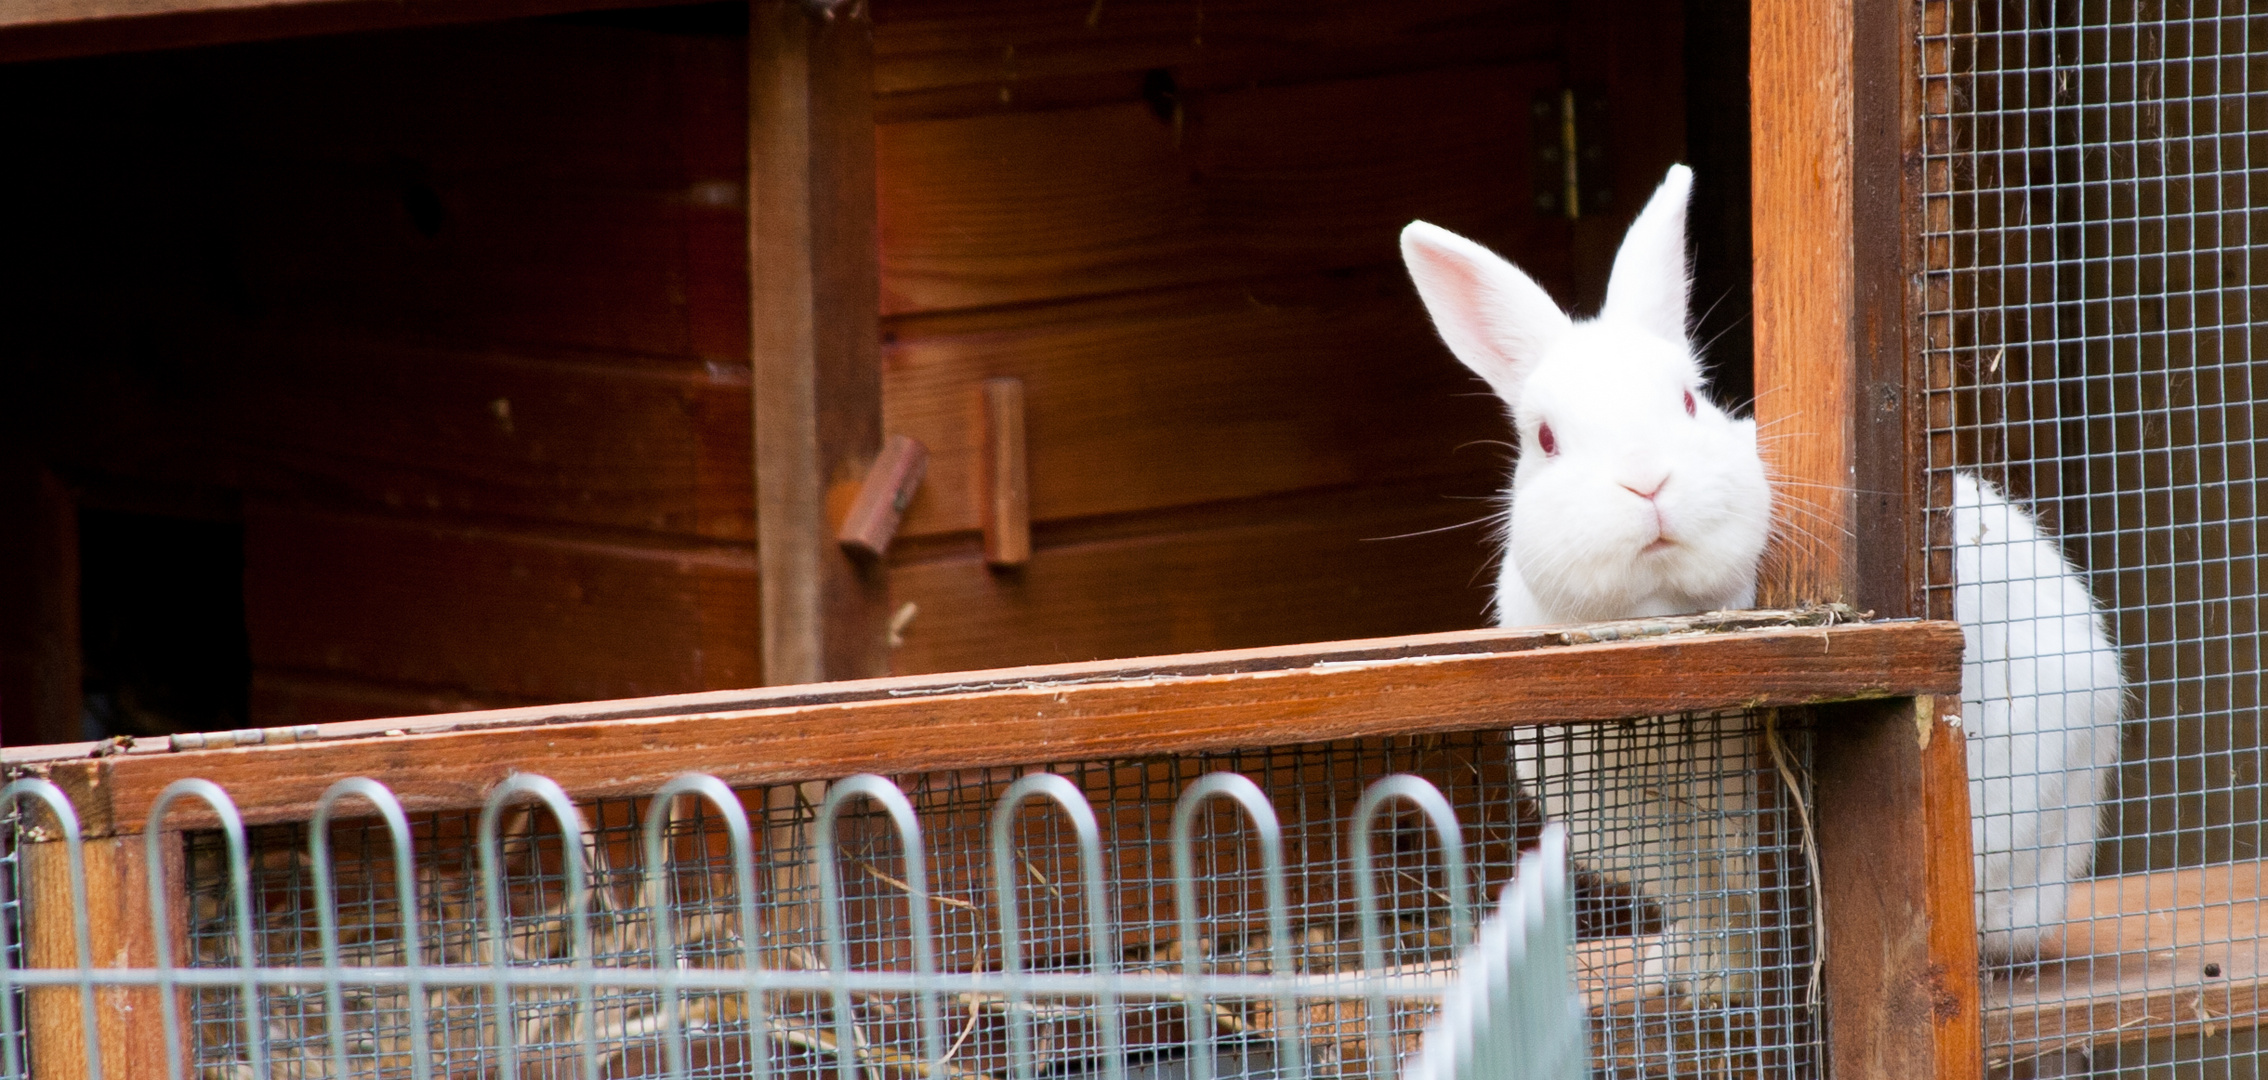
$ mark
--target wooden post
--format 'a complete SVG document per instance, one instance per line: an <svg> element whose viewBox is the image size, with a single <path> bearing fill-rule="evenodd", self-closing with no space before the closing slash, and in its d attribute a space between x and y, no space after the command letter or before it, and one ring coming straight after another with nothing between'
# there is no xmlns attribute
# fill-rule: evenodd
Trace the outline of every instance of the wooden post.
<svg viewBox="0 0 2268 1080"><path fill-rule="evenodd" d="M829 7L796 0L756 0L751 6L750 64L749 215L755 469L763 676L773 686L886 674L888 599L884 568L862 565L838 547L828 513L831 493L841 491L845 506L880 447L879 294L872 100L872 27L862 2Z"/></svg>
<svg viewBox="0 0 2268 1080"><path fill-rule="evenodd" d="M1786 551L1758 597L1766 605L1812 600L1849 602L1887 617L1921 615L1926 536L1918 443L1920 415L1906 316L1915 287L1906 270L1918 264L1918 189L1907 165L1919 133L1910 3L1865 4L1847 0L1755 0L1751 30L1755 369L1758 425L1777 473Z"/></svg>
<svg viewBox="0 0 2268 1080"><path fill-rule="evenodd" d="M1963 733L1956 717L1938 713L1938 699L1926 696L1895 701L1855 703L1818 709L1814 788L1822 899L1823 977L1830 1076L1838 1080L1951 1080L1978 1077L1982 1064L1977 943Z"/></svg>
<svg viewBox="0 0 2268 1080"><path fill-rule="evenodd" d="M143 835L128 834L84 841L89 907L86 914L96 968L149 968L155 963L148 905L148 872ZM151 988L107 987L96 990L96 1037L105 1077L120 1080L152 1080L166 1076L166 1050L159 993ZM74 916L65 843L55 840L22 845L26 960L32 968L75 968ZM50 987L28 993L26 1020L33 1080L76 1080L90 1075L79 990ZM166 834L164 874L178 900L169 907L169 934L179 963L186 936L186 904L179 833ZM183 1039L189 1038L187 1002L183 1001Z"/></svg>
<svg viewBox="0 0 2268 1080"><path fill-rule="evenodd" d="M1785 551L1760 589L1760 602L1841 601L1887 616L1921 615L1930 578L1920 400L1909 321L1920 284L1908 270L1919 266L1917 4L1842 0L1755 0L1751 9L1751 103L1756 413L1779 484ZM1982 1062L1964 733L1926 699L1822 710L1816 748L1830 1076L1973 1078Z"/></svg>

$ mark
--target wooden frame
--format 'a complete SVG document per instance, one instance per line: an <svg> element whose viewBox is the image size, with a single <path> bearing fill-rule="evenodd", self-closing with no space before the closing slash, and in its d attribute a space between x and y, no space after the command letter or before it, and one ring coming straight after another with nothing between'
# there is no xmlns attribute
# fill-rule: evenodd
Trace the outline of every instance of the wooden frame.
<svg viewBox="0 0 2268 1080"><path fill-rule="evenodd" d="M98 967L150 967L156 960L148 905L149 871L145 842L139 834L92 839L83 846L89 903L87 918L92 955ZM167 1056L161 1026L153 1022L162 1007L154 987L108 987L97 990L95 1024L104 1077L165 1077ZM26 920L24 943L29 967L74 967L71 919L36 918L38 912L72 911L65 844L52 840L24 845L21 850ZM30 1056L33 1080L70 1080L90 1076L79 991L69 988L43 988L26 992L26 1026L38 1051ZM161 873L169 884L185 880L178 833L168 836ZM186 904L171 907L169 934L179 964L187 926Z"/></svg>
<svg viewBox="0 0 2268 1080"><path fill-rule="evenodd" d="M758 0L750 6L749 262L751 295L756 528L761 595L761 652L766 684L780 685L875 676L887 671L888 585L878 566L857 561L838 546L833 534L882 444L871 22L863 4L815 5L796 0Z"/></svg>
<svg viewBox="0 0 2268 1080"><path fill-rule="evenodd" d="M11 754L18 769L45 774L72 795L95 849L138 853L150 801L168 782L193 776L221 783L249 823L305 820L325 786L352 774L384 781L412 811L477 807L494 782L532 760L576 797L643 794L682 771L707 771L735 785L796 783L867 771L899 773L1322 742L1376 735L1461 731L1714 709L1808 708L1817 730L1823 933L1828 941L1861 942L1950 901L1968 908L1967 855L1927 841L1938 825L1919 816L1934 746L1953 746L1933 704L1957 691L1961 634L1952 624L1919 622L1825 626L1702 617L1563 630L1470 632L637 701L403 721L328 725L287 744L185 752L140 751L95 758ZM1826 1002L1840 1077L1910 1077L1940 1045L1912 1039L1908 1026L1943 1029L1975 1014L1957 1007L1960 976L1909 986L1883 979L1836 978L1832 950ZM147 925L146 896L129 866L98 881L103 967L134 959L133 928ZM51 964L69 952L69 905L36 904L26 930L34 957ZM104 1029L127 1076L165 1057L154 1024ZM77 1039L76 1010L35 1008L39 1041ZM1893 971L1944 951L1941 943L1898 939L1881 956ZM168 831L213 824L187 807L162 824ZM1940 933L1966 938L1968 925L1939 919Z"/></svg>
<svg viewBox="0 0 2268 1080"><path fill-rule="evenodd" d="M355 774L385 782L411 811L477 806L494 783L534 760L576 798L639 794L684 771L708 771L736 787L824 780L862 771L896 773L1316 742L1397 733L1471 730L1729 708L1791 707L1841 701L1951 694L1957 689L1958 633L1945 623L1771 627L1718 634L1669 633L1626 640L1564 639L1564 632L1487 631L865 681L737 695L716 694L387 722L322 725L301 742L188 752L142 752L35 763L71 794L89 836L140 832L149 802L172 780L196 775L229 789L248 823L304 820L327 785ZM184 806L166 827L209 826L201 811Z"/></svg>
<svg viewBox="0 0 2268 1080"><path fill-rule="evenodd" d="M1835 599L1896 616L1920 615L1929 577L1921 458L1908 452L1920 430L1908 268L1917 265L1918 179L1908 167L1919 133L1913 77L1916 5L1829 0L1754 0L1751 29L1752 190L1757 419L1777 462L1789 531L1786 558L1761 592L1769 603ZM1823 821L1822 850L1832 859L1919 846L1936 854L1920 875L1826 875L1835 931L1881 945L1862 959L1828 946L1830 1075L1974 1077L1982 1064L1965 739L1958 716L1917 706L1905 731L1887 722L1820 745L1821 805L1906 804L1920 812L1860 836Z"/></svg>

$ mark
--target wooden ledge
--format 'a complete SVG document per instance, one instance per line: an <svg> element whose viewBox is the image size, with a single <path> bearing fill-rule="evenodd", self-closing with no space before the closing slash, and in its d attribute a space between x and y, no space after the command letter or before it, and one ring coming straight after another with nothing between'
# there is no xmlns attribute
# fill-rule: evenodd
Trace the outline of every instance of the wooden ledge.
<svg viewBox="0 0 2268 1080"><path fill-rule="evenodd" d="M2050 945L2064 960L1993 976L1984 989L1984 1036L1995 1066L2085 1046L2185 1036L2211 1036L2261 1026L2264 1020L2261 944L2263 884L2268 882L2268 864L2250 862L2095 879L2072 891L2064 934Z"/></svg>
<svg viewBox="0 0 2268 1080"><path fill-rule="evenodd" d="M12 0L0 4L0 63L209 45L315 35L507 19L595 10L660 6L685 0Z"/></svg>
<svg viewBox="0 0 2268 1080"><path fill-rule="evenodd" d="M1787 613L1744 613L1740 620L1706 617L1565 629L1469 632L532 709L320 726L292 743L182 752L132 752L94 759L14 759L14 770L47 773L71 793L89 835L139 832L154 796L175 778L202 777L227 788L249 822L305 820L322 791L339 778L367 775L387 784L411 810L470 808L513 770L541 771L578 797L639 795L686 771L708 772L738 787L827 779L863 771L891 774L1191 752L1734 708L1799 706L1833 701L1958 693L1962 637L1951 622L1793 626ZM166 824L194 828L212 821L186 807Z"/></svg>

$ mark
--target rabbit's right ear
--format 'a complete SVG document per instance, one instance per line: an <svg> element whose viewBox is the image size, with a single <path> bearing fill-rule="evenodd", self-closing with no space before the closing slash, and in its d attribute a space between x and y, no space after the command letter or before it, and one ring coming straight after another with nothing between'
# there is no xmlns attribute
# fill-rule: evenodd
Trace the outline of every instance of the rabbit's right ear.
<svg viewBox="0 0 2268 1080"><path fill-rule="evenodd" d="M1539 285L1512 264L1470 240L1422 221L1414 221L1401 232L1401 246L1407 268L1444 342L1459 359L1488 383L1509 406L1517 406L1522 386L1546 346L1571 327L1571 320Z"/></svg>

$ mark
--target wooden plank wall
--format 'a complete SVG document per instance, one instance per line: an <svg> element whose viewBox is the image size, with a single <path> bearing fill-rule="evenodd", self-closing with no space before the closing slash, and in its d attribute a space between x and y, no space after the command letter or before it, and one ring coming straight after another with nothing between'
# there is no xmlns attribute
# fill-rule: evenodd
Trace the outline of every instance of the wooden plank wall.
<svg viewBox="0 0 2268 1080"><path fill-rule="evenodd" d="M0 98L19 104L0 117L0 141L13 149L0 201L15 208L0 271L0 360L16 390L0 396L0 416L86 504L242 518L247 552L245 588L255 675L251 723L271 724L757 684L744 219L745 15L713 32L681 17L671 34L591 21L535 21L0 68Z"/></svg>
<svg viewBox="0 0 2268 1080"><path fill-rule="evenodd" d="M1570 84L1609 95L1618 206L1632 208L1683 149L1679 5L1648 0L1594 6L1515 0L1431 0L1409 4L1164 0L891 0L875 5L886 429L929 445L929 478L893 554L892 599L917 605L892 666L910 672L1451 629L1483 623L1490 550L1480 527L1409 536L1485 517L1505 466L1500 410L1439 346L1399 267L1395 231L1417 216L1477 237L1525 264L1565 300L1594 305L1625 217L1617 212L1574 223L1535 212L1529 154L1534 96ZM1007 375L1026 384L1033 558L1018 570L987 569L979 546L977 385Z"/></svg>
<svg viewBox="0 0 2268 1080"><path fill-rule="evenodd" d="M19 208L0 267L0 366L24 392L0 396L0 424L17 434L11 475L53 475L77 504L242 521L256 726L754 685L763 681L750 448L746 6L711 5L0 66L0 99L41 104L0 115L0 141L32 165L0 175L0 201ZM889 666L913 672L1455 629L1484 623L1490 544L1481 520L1506 468L1499 409L1436 342L1397 262L1394 231L1421 216L1498 246L1577 308L1594 305L1627 214L1685 147L1680 4L1671 0L1433 0L1398 6L1282 0L879 0L874 4L883 433L920 437L934 457L887 570L893 598L916 605ZM987 570L977 534L975 387L998 375L1025 381L1034 557L1021 571ZM1534 210L1531 115L1537 94L1572 86L1607 99L1615 205L1574 223Z"/></svg>

